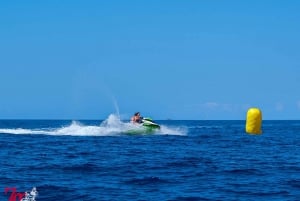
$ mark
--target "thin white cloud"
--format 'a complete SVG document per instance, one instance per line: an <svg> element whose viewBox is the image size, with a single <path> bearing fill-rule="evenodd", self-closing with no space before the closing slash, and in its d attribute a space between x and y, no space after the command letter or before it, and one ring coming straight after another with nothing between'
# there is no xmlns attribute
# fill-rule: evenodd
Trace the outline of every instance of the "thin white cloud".
<svg viewBox="0 0 300 201"><path fill-rule="evenodd" d="M297 107L300 111L300 99L297 103Z"/></svg>
<svg viewBox="0 0 300 201"><path fill-rule="evenodd" d="M215 102L209 102L202 104L202 108L203 107L207 109L214 109L218 108L220 104L219 104Z"/></svg>
<svg viewBox="0 0 300 201"><path fill-rule="evenodd" d="M285 110L284 109L284 104L280 102L277 102L275 105L275 110L280 112L281 111Z"/></svg>
<svg viewBox="0 0 300 201"><path fill-rule="evenodd" d="M240 110L241 108L241 106L240 105L230 104L224 103L226 104L221 104L221 107L223 111L231 112Z"/></svg>
<svg viewBox="0 0 300 201"><path fill-rule="evenodd" d="M242 111L246 111L248 107L249 109L249 104L233 104L223 103L212 102L208 102L200 104L200 108L207 110L217 110L229 112Z"/></svg>

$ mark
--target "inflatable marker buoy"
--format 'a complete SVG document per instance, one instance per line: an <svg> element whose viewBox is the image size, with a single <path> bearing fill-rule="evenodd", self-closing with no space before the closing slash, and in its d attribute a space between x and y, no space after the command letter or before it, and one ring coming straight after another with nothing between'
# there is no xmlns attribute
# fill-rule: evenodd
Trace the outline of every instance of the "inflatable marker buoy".
<svg viewBox="0 0 300 201"><path fill-rule="evenodd" d="M262 132L261 128L262 120L262 115L261 111L257 108L250 108L247 113L246 128L246 132L249 134L261 134Z"/></svg>

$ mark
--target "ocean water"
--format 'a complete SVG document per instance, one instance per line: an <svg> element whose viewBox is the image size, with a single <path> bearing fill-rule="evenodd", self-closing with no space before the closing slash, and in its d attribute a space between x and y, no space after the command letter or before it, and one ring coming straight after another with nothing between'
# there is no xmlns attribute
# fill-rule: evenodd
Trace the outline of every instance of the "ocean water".
<svg viewBox="0 0 300 201"><path fill-rule="evenodd" d="M111 115L105 120L83 120L79 121L65 120L0 120L0 188L3 192L0 196L1 201L10 200L10 192L4 192L9 188L15 187L18 192L24 192L36 187L38 194L36 201L64 201L125 200L257 200L300 200L300 121L263 121L263 135L249 135L245 133L245 121L179 121L175 120L157 121L163 128L155 134L131 135L126 134L126 130L132 128L132 125L119 119L115 115Z"/></svg>

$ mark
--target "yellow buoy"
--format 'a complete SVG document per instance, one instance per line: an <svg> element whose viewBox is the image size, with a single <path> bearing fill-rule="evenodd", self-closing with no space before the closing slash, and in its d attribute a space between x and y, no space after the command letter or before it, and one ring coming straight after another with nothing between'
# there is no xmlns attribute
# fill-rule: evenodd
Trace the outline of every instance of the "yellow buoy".
<svg viewBox="0 0 300 201"><path fill-rule="evenodd" d="M250 134L261 134L262 132L261 128L262 120L262 114L260 110L261 109L255 108L250 108L247 113L246 128L246 132Z"/></svg>

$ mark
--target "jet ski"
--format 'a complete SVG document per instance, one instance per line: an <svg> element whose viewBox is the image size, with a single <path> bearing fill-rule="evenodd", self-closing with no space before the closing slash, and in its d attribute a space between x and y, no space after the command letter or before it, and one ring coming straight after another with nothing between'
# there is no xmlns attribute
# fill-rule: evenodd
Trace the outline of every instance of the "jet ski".
<svg viewBox="0 0 300 201"><path fill-rule="evenodd" d="M159 125L156 123L150 118L142 118L142 126L148 129L160 129L160 125Z"/></svg>
<svg viewBox="0 0 300 201"><path fill-rule="evenodd" d="M160 130L160 125L159 125L152 120L152 119L147 117L147 118L142 117L141 120L140 124L137 125L136 128L128 130L126 133L131 134L152 134Z"/></svg>

